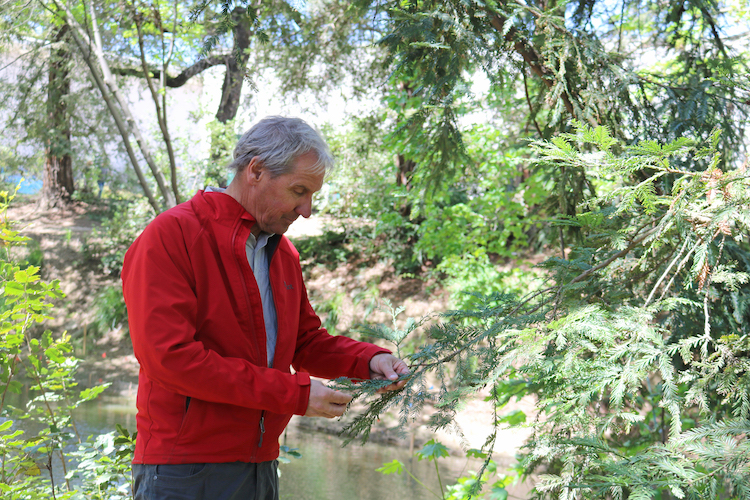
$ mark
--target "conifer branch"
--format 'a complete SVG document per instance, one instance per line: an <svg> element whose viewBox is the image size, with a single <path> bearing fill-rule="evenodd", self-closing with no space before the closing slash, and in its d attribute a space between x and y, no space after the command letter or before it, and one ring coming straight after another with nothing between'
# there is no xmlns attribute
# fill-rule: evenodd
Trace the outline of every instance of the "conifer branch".
<svg viewBox="0 0 750 500"><path fill-rule="evenodd" d="M658 227L645 231L645 232L632 240L630 244L624 249L597 265L590 268L574 278L570 282L571 284L576 283L586 278L588 275L606 267L616 260L626 255L636 247L643 241L657 232Z"/></svg>

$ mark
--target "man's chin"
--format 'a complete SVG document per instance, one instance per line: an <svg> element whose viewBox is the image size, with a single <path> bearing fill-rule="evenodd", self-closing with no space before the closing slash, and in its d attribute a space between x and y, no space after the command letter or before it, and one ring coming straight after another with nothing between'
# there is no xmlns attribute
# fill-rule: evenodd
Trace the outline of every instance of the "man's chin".
<svg viewBox="0 0 750 500"><path fill-rule="evenodd" d="M282 234L286 233L294 221L295 220L284 219L283 221L279 223L275 229L277 229L273 232L276 234Z"/></svg>

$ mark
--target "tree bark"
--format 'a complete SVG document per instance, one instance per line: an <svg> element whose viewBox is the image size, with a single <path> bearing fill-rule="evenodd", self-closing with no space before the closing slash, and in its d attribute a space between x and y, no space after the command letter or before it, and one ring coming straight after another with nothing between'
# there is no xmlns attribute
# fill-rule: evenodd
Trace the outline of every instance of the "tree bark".
<svg viewBox="0 0 750 500"><path fill-rule="evenodd" d="M67 101L70 91L70 82L69 65L70 53L65 39L69 29L68 24L64 24L55 30L53 48L50 55L47 100L48 133L45 147L46 158L43 177L42 204L46 207L61 207L69 203L75 189L73 176L71 150L71 128L70 117L67 107Z"/></svg>
<svg viewBox="0 0 750 500"><path fill-rule="evenodd" d="M236 7L232 13L232 20L234 21L232 54L226 60L226 68L221 99L216 117L219 122L226 123L234 118L238 110L242 87L247 67L249 55L247 50L250 46L251 26L250 19L246 13L246 8Z"/></svg>

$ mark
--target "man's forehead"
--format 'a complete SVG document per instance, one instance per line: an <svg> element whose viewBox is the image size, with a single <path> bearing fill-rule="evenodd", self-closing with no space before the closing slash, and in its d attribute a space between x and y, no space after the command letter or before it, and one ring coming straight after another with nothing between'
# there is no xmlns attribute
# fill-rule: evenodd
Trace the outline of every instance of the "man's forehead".
<svg viewBox="0 0 750 500"><path fill-rule="evenodd" d="M321 189L324 182L324 172L320 172L312 169L298 168L293 171L290 175L290 184L292 187L296 186L303 187L308 190L314 192L318 191Z"/></svg>

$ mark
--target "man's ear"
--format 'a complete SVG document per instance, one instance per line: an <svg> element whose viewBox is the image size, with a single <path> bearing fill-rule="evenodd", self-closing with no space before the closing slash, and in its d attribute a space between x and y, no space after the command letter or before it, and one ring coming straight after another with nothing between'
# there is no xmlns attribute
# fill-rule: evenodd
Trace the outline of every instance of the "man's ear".
<svg viewBox="0 0 750 500"><path fill-rule="evenodd" d="M247 182L251 184L257 183L261 178L261 176L266 174L264 167L258 156L254 156L250 161L245 169L244 173L245 173Z"/></svg>

